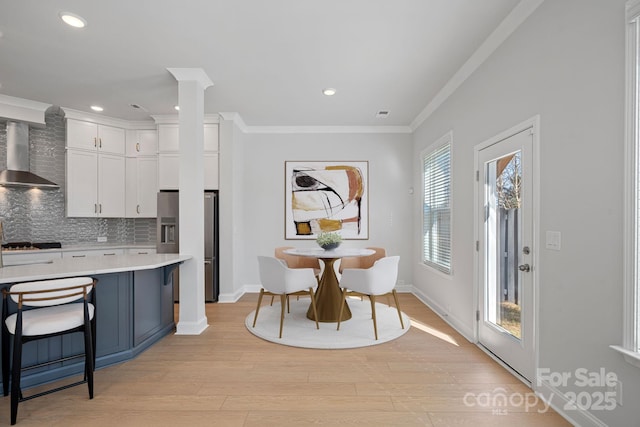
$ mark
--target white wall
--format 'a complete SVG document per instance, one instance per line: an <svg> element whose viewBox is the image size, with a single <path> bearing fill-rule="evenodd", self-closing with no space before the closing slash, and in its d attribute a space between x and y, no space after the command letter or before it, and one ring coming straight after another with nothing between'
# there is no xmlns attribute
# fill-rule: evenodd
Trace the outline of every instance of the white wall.
<svg viewBox="0 0 640 427"><path fill-rule="evenodd" d="M346 161L356 161L365 160L369 162L369 240L346 240L342 245L354 247L381 246L386 248L388 254L401 256L399 279L408 284L412 283L410 258L411 248L412 197L409 193L413 173L410 168L412 147L411 134L328 134L324 133L308 134L243 134L244 150L243 158L244 194L243 224L245 240L244 265L240 273L242 282L248 285L259 284L256 256L261 255L272 255L276 246L316 247L315 240L284 240L284 172L285 160Z"/></svg>
<svg viewBox="0 0 640 427"><path fill-rule="evenodd" d="M241 220L244 200L243 159L243 135L235 121L237 115L233 113L223 113L220 120L219 137L220 151L219 174L219 282L219 302L233 302L241 296L243 284L240 280L239 273L243 269L244 261L242 256L245 244L243 224Z"/></svg>
<svg viewBox="0 0 640 427"><path fill-rule="evenodd" d="M637 398L640 393L640 370L629 365L607 346L622 343L622 255L624 107L624 0L549 0L544 3L414 134L414 157L448 130L453 130L453 201L454 207L453 278L448 280L414 263L414 286L440 309L450 308L450 318L465 331L474 331L473 280L473 146L539 113L541 121L540 225L536 235L543 246L547 229L562 232L562 251L553 251L540 248L537 269L539 276L539 366L557 372L573 372L580 367L595 371L601 367L616 373L623 383L623 405L612 411L592 411L592 415L612 426L637 425L640 415ZM420 227L420 204L416 199L414 227ZM420 184L420 169L415 168L414 187ZM416 233L413 250L419 251L419 237ZM586 391L571 384L563 390Z"/></svg>

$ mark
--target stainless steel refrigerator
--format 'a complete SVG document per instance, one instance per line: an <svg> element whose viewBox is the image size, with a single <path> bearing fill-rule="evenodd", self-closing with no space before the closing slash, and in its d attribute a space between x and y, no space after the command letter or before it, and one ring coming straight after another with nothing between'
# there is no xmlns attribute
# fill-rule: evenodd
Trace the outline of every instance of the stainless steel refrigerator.
<svg viewBox="0 0 640 427"><path fill-rule="evenodd" d="M218 200L216 191L204 191L204 238L205 298L205 302L217 302L219 293L218 276ZM157 253L179 253L179 199L177 191L160 191L157 197ZM179 296L179 268L173 272L174 296L174 301L178 302Z"/></svg>

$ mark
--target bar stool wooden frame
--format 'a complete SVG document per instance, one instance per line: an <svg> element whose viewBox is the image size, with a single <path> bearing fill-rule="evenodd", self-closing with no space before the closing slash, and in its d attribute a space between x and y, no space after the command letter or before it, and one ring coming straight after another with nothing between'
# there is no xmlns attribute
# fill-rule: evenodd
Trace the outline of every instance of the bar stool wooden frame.
<svg viewBox="0 0 640 427"><path fill-rule="evenodd" d="M11 425L16 424L18 403L82 384L88 383L89 398L92 399L94 394L93 375L95 369L96 347L96 296L95 287L98 280L90 277L70 278L13 284L10 289L2 289L3 298L2 317L2 375L4 396L9 395L9 384L11 384ZM22 371L28 370L63 362L84 357L84 376L83 380L54 388L25 397L23 396L20 383ZM84 353L68 356L22 368L22 345L28 342L68 334L82 331L84 340ZM37 326L38 318L44 315L53 316L64 323L57 326L51 321L45 326ZM17 304L17 312L9 314L9 297ZM13 334L13 353L10 362L10 347Z"/></svg>

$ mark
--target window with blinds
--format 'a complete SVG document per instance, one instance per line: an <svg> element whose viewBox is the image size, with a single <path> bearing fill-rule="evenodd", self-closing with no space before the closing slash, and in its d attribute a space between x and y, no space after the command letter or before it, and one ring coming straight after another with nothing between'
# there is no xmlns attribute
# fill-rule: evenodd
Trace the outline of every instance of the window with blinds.
<svg viewBox="0 0 640 427"><path fill-rule="evenodd" d="M630 180L626 187L628 192L625 196L627 200L627 205L632 208L632 212L625 212L625 226L633 230L633 234L625 232L625 244L627 248L625 263L627 277L625 301L633 300L633 305L628 302L626 318L628 332L625 338L625 347L636 354L636 359L640 359L640 229L640 170L639 166L640 156L640 57L640 1L629 1L627 5L627 16L628 20L627 33L627 43L629 47L627 51L627 65L629 78L627 82L627 112L629 119L626 146L626 179ZM640 366L640 361L635 365Z"/></svg>
<svg viewBox="0 0 640 427"><path fill-rule="evenodd" d="M434 144L435 149L426 151L422 156L423 164L424 193L423 204L423 263L450 275L451 271L451 184L450 176L451 168L451 135L450 133Z"/></svg>
<svg viewBox="0 0 640 427"><path fill-rule="evenodd" d="M623 261L624 279L623 344L610 346L623 354L626 361L635 366L640 368L640 0L631 0L626 3L626 66L627 70L626 91L626 108L627 119L625 141L625 181L624 244L624 254Z"/></svg>

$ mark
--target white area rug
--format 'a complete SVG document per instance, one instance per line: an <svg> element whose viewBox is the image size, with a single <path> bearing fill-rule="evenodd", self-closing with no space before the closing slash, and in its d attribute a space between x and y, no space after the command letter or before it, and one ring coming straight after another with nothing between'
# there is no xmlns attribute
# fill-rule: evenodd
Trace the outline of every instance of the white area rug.
<svg viewBox="0 0 640 427"><path fill-rule="evenodd" d="M410 321L408 316L402 312L405 329L401 328L400 322L397 311L394 305L390 307L381 303L376 303L376 309L379 340L375 341L370 302L366 297L363 302L358 298L351 298L347 300L352 313L352 319L341 322L340 331L336 330L337 323L328 323L319 322L319 331L315 326L315 322L305 316L310 303L310 298L290 298L290 313L285 313L282 338L278 338L279 332L280 306L277 298L272 307L269 305L270 297L265 297L259 312L255 328L252 327L255 314L255 310L246 317L245 324L248 330L256 336L275 343L297 347L324 349L337 349L354 348L380 344L398 338L408 331L410 327Z"/></svg>

